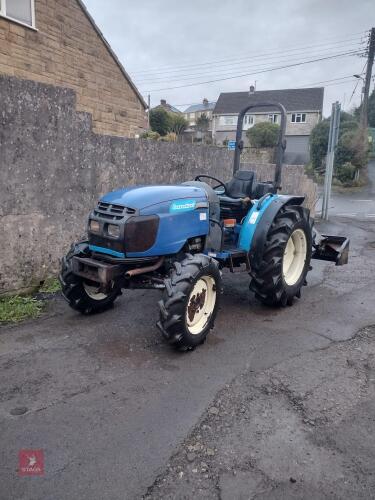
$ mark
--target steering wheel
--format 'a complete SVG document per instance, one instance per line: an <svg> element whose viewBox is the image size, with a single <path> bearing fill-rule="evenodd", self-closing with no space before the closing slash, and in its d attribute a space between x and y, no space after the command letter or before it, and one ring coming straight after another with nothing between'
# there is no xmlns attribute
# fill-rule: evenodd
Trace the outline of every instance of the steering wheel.
<svg viewBox="0 0 375 500"><path fill-rule="evenodd" d="M227 194L226 189L226 185L220 180L214 177L207 175L199 175L194 178L195 181L204 182L202 179L203 178L210 179L218 183L217 185L213 186L214 191L215 190L219 187L223 187L224 190L223 193L219 193L225 195Z"/></svg>

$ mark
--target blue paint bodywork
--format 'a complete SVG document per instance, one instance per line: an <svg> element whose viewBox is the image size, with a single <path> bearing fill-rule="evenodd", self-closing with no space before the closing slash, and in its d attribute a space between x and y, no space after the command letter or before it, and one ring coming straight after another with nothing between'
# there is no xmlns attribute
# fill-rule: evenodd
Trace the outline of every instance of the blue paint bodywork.
<svg viewBox="0 0 375 500"><path fill-rule="evenodd" d="M119 257L144 257L177 254L189 238L209 235L209 216L208 201L206 192L203 188L192 186L178 185L176 186L134 186L109 193L102 197L100 201L123 206L137 210L133 217L151 215L157 215L159 219L159 225L155 242L151 248L143 252L128 252L124 254L120 252L92 245L89 249ZM250 251L255 231L267 210L280 196L275 194L270 194L267 198L255 201L244 220L242 224L238 224L234 230L233 247L241 250ZM209 253L219 260L227 260L230 256L230 249L220 250L219 247L217 252Z"/></svg>
<svg viewBox="0 0 375 500"><path fill-rule="evenodd" d="M259 208L259 201L256 201L253 206L248 213L243 222L240 233L238 243L238 248L248 251L251 249L252 242L255 231L256 228L267 209L278 197L278 195L272 195L272 194L262 202Z"/></svg>
<svg viewBox="0 0 375 500"><path fill-rule="evenodd" d="M89 249L92 251L96 252L103 253L116 257L123 258L125 257L125 254L121 252L120 252L110 249L107 248L94 245L89 245Z"/></svg>
<svg viewBox="0 0 375 500"><path fill-rule="evenodd" d="M157 205L165 202L186 199L190 200L198 198L202 198L206 199L205 191L203 189L196 187L180 185L172 186L131 186L126 188L111 192L103 196L100 201L108 203L120 205L136 209L143 209L152 205Z"/></svg>
<svg viewBox="0 0 375 500"><path fill-rule="evenodd" d="M155 244L145 252L127 252L125 257L142 257L174 254L179 252L189 238L208 235L209 229L208 201L205 190L197 187L179 185L175 186L137 186L116 191L103 196L100 201L129 207L137 210L139 215L159 215L159 225Z"/></svg>

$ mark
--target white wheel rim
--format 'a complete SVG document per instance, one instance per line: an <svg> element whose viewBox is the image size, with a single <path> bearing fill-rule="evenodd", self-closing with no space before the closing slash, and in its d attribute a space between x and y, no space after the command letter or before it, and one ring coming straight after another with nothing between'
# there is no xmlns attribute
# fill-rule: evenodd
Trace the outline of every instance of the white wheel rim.
<svg viewBox="0 0 375 500"><path fill-rule="evenodd" d="M88 283L83 282L83 286L85 290L85 291L90 298L94 300L104 300L108 295L102 292L99 292L99 286L91 285L86 284Z"/></svg>
<svg viewBox="0 0 375 500"><path fill-rule="evenodd" d="M307 252L307 242L305 232L301 229L295 229L290 236L288 240L283 254L282 271L284 280L287 285L291 286L297 283L301 276L305 265Z"/></svg>
<svg viewBox="0 0 375 500"><path fill-rule="evenodd" d="M206 326L214 310L216 302L216 288L214 279L210 276L202 276L195 284L188 298L186 312L186 322L189 332L194 335L200 334Z"/></svg>

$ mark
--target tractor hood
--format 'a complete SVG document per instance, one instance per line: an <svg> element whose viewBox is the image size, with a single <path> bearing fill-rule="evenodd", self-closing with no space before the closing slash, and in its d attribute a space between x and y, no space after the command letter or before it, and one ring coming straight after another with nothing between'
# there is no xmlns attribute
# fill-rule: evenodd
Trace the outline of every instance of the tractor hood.
<svg viewBox="0 0 375 500"><path fill-rule="evenodd" d="M126 207L140 210L153 205L176 200L202 198L206 198L206 194L204 189L198 187L181 185L161 185L159 186L134 186L115 191L104 195L100 200L101 202L125 206Z"/></svg>

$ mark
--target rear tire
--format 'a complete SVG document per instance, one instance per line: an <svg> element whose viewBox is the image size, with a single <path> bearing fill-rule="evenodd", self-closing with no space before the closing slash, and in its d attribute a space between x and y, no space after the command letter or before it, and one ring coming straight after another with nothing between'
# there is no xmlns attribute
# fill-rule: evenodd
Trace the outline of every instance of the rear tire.
<svg viewBox="0 0 375 500"><path fill-rule="evenodd" d="M183 260L175 262L169 276L165 281L165 289L163 299L159 301L160 319L157 325L168 342L177 348L183 350L191 349L204 342L208 333L213 327L218 308L219 299L222 289L221 273L215 260L203 254L187 254Z"/></svg>
<svg viewBox="0 0 375 500"><path fill-rule="evenodd" d="M90 255L88 244L85 240L78 243L74 243L66 256L62 260L61 272L59 278L62 290L62 294L72 308L84 314L92 314L104 311L112 307L115 300L121 292L118 286L114 283L110 293L103 293L98 290L98 283L86 280L79 276L75 275L72 271L72 260L74 256L80 256L82 257Z"/></svg>
<svg viewBox="0 0 375 500"><path fill-rule="evenodd" d="M250 274L252 278L250 289L255 292L255 297L266 305L279 306L293 305L294 296L300 298L301 288L306 282L306 276L309 270L312 250L312 224L309 217L309 210L301 206L287 205L282 208L276 216L268 232L261 264L256 268L252 269Z"/></svg>

